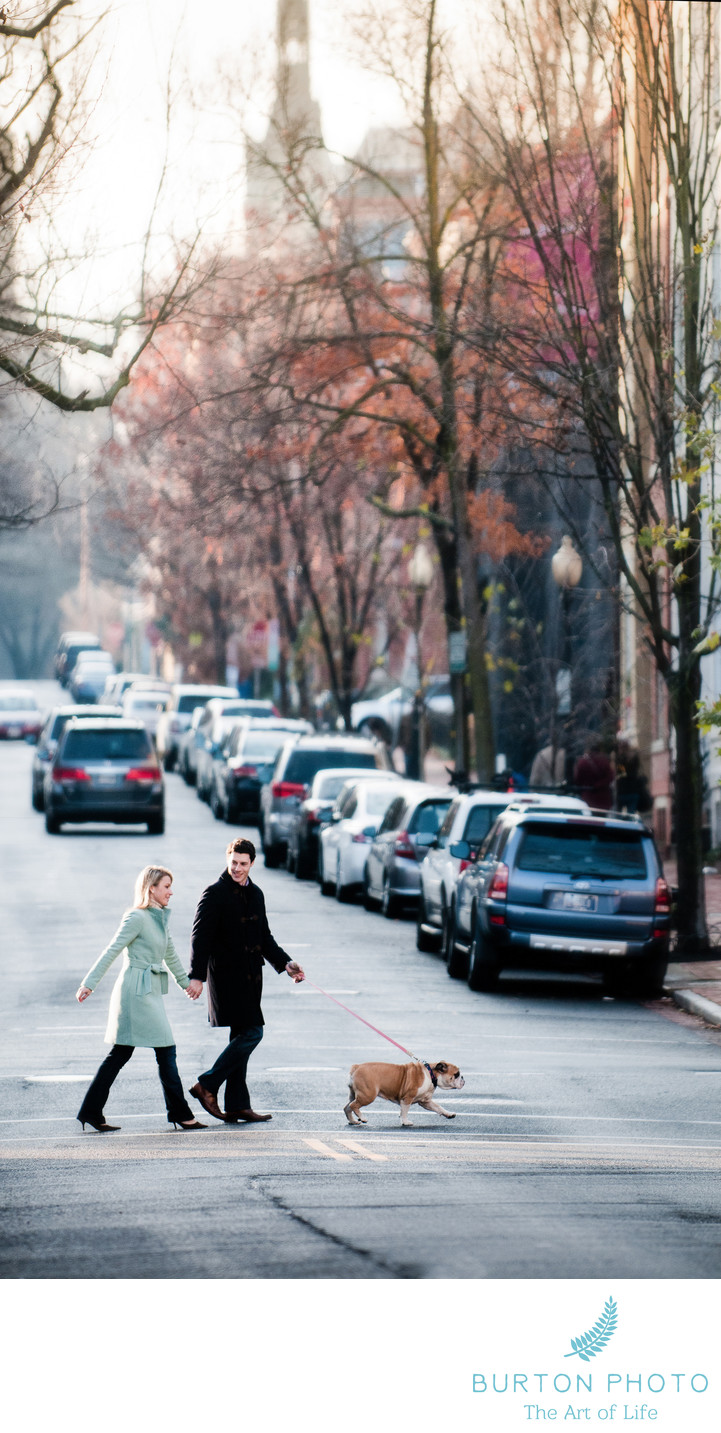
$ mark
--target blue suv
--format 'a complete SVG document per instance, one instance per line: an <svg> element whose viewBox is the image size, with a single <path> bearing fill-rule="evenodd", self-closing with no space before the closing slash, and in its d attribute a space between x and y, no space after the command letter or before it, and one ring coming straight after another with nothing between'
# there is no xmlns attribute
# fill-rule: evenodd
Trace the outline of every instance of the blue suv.
<svg viewBox="0 0 721 1433"><path fill-rule="evenodd" d="M472 863L461 875L457 888L454 974L461 974L464 963L470 987L479 991L494 989L503 968L552 968L601 972L607 988L618 994L653 995L662 989L668 961L670 917L670 894L651 833L639 818L610 814L571 814L510 806L497 820ZM470 852L465 841L452 845L450 854L468 860Z"/></svg>

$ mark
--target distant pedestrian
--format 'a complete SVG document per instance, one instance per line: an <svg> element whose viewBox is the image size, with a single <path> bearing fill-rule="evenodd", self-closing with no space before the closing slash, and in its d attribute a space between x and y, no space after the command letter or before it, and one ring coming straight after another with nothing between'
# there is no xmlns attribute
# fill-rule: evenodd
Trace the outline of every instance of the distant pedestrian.
<svg viewBox="0 0 721 1433"><path fill-rule="evenodd" d="M617 748L616 771L616 804L619 811L644 814L653 809L653 798L650 792L647 779L642 769L640 754L638 750L625 741L620 741Z"/></svg>
<svg viewBox="0 0 721 1433"><path fill-rule="evenodd" d="M540 749L534 758L529 777L531 787L551 788L560 787L565 779L565 773L566 755L565 750L549 743Z"/></svg>
<svg viewBox="0 0 721 1433"><path fill-rule="evenodd" d="M117 1130L119 1126L107 1124L103 1110L112 1084L137 1047L154 1048L169 1121L185 1130L207 1128L195 1119L186 1100L177 1068L175 1043L162 1000L168 989L167 969L192 1000L197 998L167 930L168 906L172 891L172 873L164 867L146 866L137 877L133 908L127 911L113 939L85 977L75 996L79 1002L85 1001L119 954L124 953L123 965L112 992L105 1041L113 1047L97 1071L76 1118L101 1133Z"/></svg>
<svg viewBox="0 0 721 1433"><path fill-rule="evenodd" d="M279 974L285 971L297 984L304 979L304 971L278 946L269 929L263 893L249 877L256 853L254 844L245 838L236 838L226 850L227 867L216 882L204 890L196 911L191 941L190 994L199 995L207 979L209 1022L214 1027L230 1026L229 1042L208 1071L200 1075L190 1092L212 1116L230 1123L267 1121L272 1116L258 1114L251 1108L246 1079L248 1059L262 1038L264 1021L261 1007L263 962L267 960ZM224 1111L220 1109L217 1096L225 1082Z"/></svg>
<svg viewBox="0 0 721 1433"><path fill-rule="evenodd" d="M589 744L583 754L576 763L574 771L574 783L578 794L591 808L601 810L610 810L613 806L614 769L601 741L597 740Z"/></svg>

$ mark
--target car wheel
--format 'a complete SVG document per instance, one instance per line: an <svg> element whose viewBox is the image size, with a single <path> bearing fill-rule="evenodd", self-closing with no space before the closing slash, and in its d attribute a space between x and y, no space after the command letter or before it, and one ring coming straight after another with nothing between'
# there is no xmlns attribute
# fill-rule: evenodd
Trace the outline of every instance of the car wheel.
<svg viewBox="0 0 721 1433"><path fill-rule="evenodd" d="M219 821L224 819L224 809L216 788L213 788L211 794L210 805L213 816Z"/></svg>
<svg viewBox="0 0 721 1433"><path fill-rule="evenodd" d="M367 911L372 912L377 911L379 904L378 900L371 894L368 883L367 871L364 877L363 894L363 903Z"/></svg>
<svg viewBox="0 0 721 1433"><path fill-rule="evenodd" d="M61 826L61 822L46 809L45 816L45 829L48 834L59 834Z"/></svg>
<svg viewBox="0 0 721 1433"><path fill-rule="evenodd" d="M477 916L473 926L474 932L468 956L468 982L470 989L477 992L490 991L496 988L501 968L497 955L485 936Z"/></svg>
<svg viewBox="0 0 721 1433"><path fill-rule="evenodd" d="M281 850L277 845L268 844L263 833L262 842L265 868L270 869L276 869L280 866L281 860Z"/></svg>
<svg viewBox="0 0 721 1433"><path fill-rule="evenodd" d="M34 788L32 794L32 807L37 812L42 812L44 809L44 799L42 791L40 791Z"/></svg>
<svg viewBox="0 0 721 1433"><path fill-rule="evenodd" d="M455 919L453 905L450 910L443 903L441 917L441 948L444 961L448 967L455 944Z"/></svg>
<svg viewBox="0 0 721 1433"><path fill-rule="evenodd" d="M427 919L424 898L421 890L418 908L416 930L416 946L418 950L429 953L438 951L440 944L440 935L431 933L423 927Z"/></svg>
<svg viewBox="0 0 721 1433"><path fill-rule="evenodd" d="M227 824L238 825L237 809L230 801L226 801L224 809L224 819Z"/></svg>
<svg viewBox="0 0 721 1433"><path fill-rule="evenodd" d="M147 822L147 830L149 835L156 836L163 835L165 830L165 817L162 813L161 815L151 818Z"/></svg>
<svg viewBox="0 0 721 1433"><path fill-rule="evenodd" d="M163 767L166 772L171 772L175 769L176 763L176 754L170 751L165 753L163 760Z"/></svg>
<svg viewBox="0 0 721 1433"><path fill-rule="evenodd" d="M388 919L394 919L400 914L400 903L397 897L391 892L389 875L386 873L384 877L381 904L381 909L384 916Z"/></svg>
<svg viewBox="0 0 721 1433"><path fill-rule="evenodd" d="M457 943L457 934L455 916L455 910L452 906L449 919L449 935L446 946L446 963L448 974L451 978L458 979L465 978L468 972L468 961L466 953L460 950Z"/></svg>
<svg viewBox="0 0 721 1433"><path fill-rule="evenodd" d="M296 858L291 848L290 842L289 841L286 850L286 862L285 862L288 873L294 874L296 867Z"/></svg>
<svg viewBox="0 0 721 1433"><path fill-rule="evenodd" d="M309 879L313 874L311 862L309 860L306 852L299 846L296 858L295 867L295 873L296 879L301 880Z"/></svg>

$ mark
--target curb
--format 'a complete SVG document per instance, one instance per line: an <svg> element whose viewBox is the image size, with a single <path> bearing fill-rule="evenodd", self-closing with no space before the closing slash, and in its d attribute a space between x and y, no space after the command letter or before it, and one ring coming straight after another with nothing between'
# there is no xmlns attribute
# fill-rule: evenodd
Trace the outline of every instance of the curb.
<svg viewBox="0 0 721 1433"><path fill-rule="evenodd" d="M692 991L673 989L666 989L665 993L669 995L677 1005L695 1015L700 1017L713 1026L721 1026L721 1005Z"/></svg>

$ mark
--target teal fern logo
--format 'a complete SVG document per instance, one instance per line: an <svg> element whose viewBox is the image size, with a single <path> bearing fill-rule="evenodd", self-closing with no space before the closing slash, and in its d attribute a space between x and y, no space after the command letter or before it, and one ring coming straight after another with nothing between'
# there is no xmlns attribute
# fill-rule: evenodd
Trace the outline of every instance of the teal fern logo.
<svg viewBox="0 0 721 1433"><path fill-rule="evenodd" d="M578 1337L571 1339L571 1351L563 1357L577 1356L582 1360L586 1362L603 1350L616 1329L617 1323L617 1303L610 1297L604 1307L603 1313L591 1329Z"/></svg>

